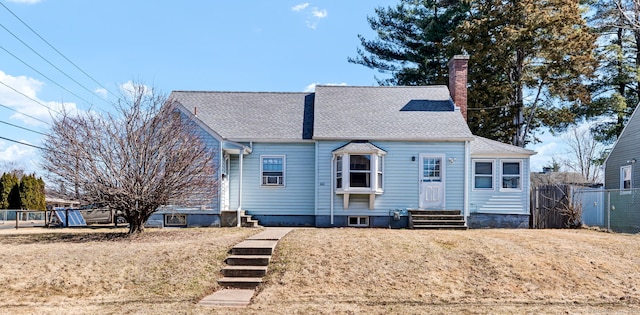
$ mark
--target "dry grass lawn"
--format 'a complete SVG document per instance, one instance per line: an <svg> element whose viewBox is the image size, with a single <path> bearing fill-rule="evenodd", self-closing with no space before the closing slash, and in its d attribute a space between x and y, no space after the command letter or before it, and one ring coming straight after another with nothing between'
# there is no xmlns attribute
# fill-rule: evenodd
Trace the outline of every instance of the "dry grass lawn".
<svg viewBox="0 0 640 315"><path fill-rule="evenodd" d="M251 229L166 229L150 230L135 238L125 238L111 230L62 230L57 233L29 234L1 231L0 236L0 312L15 314L392 314L640 314L640 235L613 234L587 230L499 230L431 231L373 229L298 229L287 235L278 245L265 283L248 308L207 308L196 305L198 300L220 288L215 284L228 249L243 238L260 231Z"/></svg>

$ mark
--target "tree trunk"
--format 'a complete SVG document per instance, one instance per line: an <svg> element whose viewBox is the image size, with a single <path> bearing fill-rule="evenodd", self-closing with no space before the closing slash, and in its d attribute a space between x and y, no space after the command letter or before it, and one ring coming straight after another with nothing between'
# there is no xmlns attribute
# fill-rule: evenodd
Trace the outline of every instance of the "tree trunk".
<svg viewBox="0 0 640 315"><path fill-rule="evenodd" d="M129 229L128 233L131 234L138 233L142 233L144 230L144 224L146 220L141 216L133 216L129 221Z"/></svg>

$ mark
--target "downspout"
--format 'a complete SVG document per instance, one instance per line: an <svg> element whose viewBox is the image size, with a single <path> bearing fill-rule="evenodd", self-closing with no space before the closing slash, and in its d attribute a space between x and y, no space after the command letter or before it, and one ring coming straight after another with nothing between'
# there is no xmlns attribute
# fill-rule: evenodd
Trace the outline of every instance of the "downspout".
<svg viewBox="0 0 640 315"><path fill-rule="evenodd" d="M239 158L239 184L238 199L237 220L237 227L241 227L241 219L242 199L242 195L243 189L242 185L243 181L243 156L245 151L245 147L243 146L240 151Z"/></svg>
<svg viewBox="0 0 640 315"><path fill-rule="evenodd" d="M467 218L469 215L469 175L470 161L471 163L470 156L470 141L466 139L465 144L465 152L464 175L464 190L463 205L465 217L465 223L467 222Z"/></svg>
<svg viewBox="0 0 640 315"><path fill-rule="evenodd" d="M335 162L335 155L332 154L331 164L330 171L331 172L330 179L331 177L330 184L331 188L330 201L330 223L333 227L334 223L334 198L335 190L334 192L335 187L334 183L335 181L334 176L335 176L334 172Z"/></svg>
<svg viewBox="0 0 640 315"><path fill-rule="evenodd" d="M315 171L314 178L315 186L314 207L314 219L317 220L318 212L319 189L319 185L318 181L319 177L318 174L319 174L318 149L318 142L315 142L314 147L315 145Z"/></svg>

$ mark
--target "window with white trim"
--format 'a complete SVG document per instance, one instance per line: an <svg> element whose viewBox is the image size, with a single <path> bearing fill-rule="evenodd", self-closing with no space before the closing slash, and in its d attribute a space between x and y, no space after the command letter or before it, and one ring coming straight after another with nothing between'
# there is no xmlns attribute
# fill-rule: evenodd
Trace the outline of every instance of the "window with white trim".
<svg viewBox="0 0 640 315"><path fill-rule="evenodd" d="M520 161L502 161L502 189L522 189L522 182L521 178L522 176L521 169L522 171L522 166Z"/></svg>
<svg viewBox="0 0 640 315"><path fill-rule="evenodd" d="M343 156L337 156L335 162L336 160L336 188L342 188L343 171L342 167L343 167L342 163L343 159Z"/></svg>
<svg viewBox="0 0 640 315"><path fill-rule="evenodd" d="M349 179L350 177L349 186L352 187L358 187L371 188L371 154L366 154L354 155L349 155L350 164L349 165Z"/></svg>
<svg viewBox="0 0 640 315"><path fill-rule="evenodd" d="M620 168L620 189L625 190L632 189L632 165L625 165Z"/></svg>
<svg viewBox="0 0 640 315"><path fill-rule="evenodd" d="M265 156L260 156L261 166L261 176L262 180L261 185L264 186L284 186L285 182L285 156Z"/></svg>
<svg viewBox="0 0 640 315"><path fill-rule="evenodd" d="M386 152L369 143L351 143L334 151L334 163L333 172L334 186L338 194L348 193L375 194L380 194L383 192L384 170L384 156Z"/></svg>
<svg viewBox="0 0 640 315"><path fill-rule="evenodd" d="M382 190L383 186L383 162L384 160L381 156L377 164L377 188L378 190Z"/></svg>
<svg viewBox="0 0 640 315"><path fill-rule="evenodd" d="M348 226L359 227L368 227L369 225L369 217L367 216L349 216L348 219Z"/></svg>
<svg viewBox="0 0 640 315"><path fill-rule="evenodd" d="M478 160L474 162L474 189L483 190L494 190L494 162L491 160Z"/></svg>

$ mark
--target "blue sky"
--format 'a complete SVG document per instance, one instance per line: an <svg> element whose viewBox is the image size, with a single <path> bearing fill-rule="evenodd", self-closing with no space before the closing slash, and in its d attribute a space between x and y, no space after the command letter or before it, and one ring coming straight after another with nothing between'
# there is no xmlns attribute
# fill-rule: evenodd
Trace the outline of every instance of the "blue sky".
<svg viewBox="0 0 640 315"><path fill-rule="evenodd" d="M355 56L359 44L358 33L372 39L374 35L367 22L367 16L373 16L375 7L395 5L398 0L346 1L208 1L74 0L0 0L0 83L0 136L23 143L40 146L42 135L31 131L46 132L50 118L49 108L59 110L64 102L64 108L86 110L106 107L123 86L132 80L152 86L167 94L174 90L254 91L310 91L317 84L376 85L375 77L385 75L362 66L348 63L346 58ZM0 138L0 167L11 163L30 172L38 170L37 149ZM532 161L532 170L537 171L563 149L556 139L546 138L544 143L529 147L540 152ZM8 123L32 130L28 131L6 124ZM41 37L53 46L61 55L44 42Z"/></svg>

